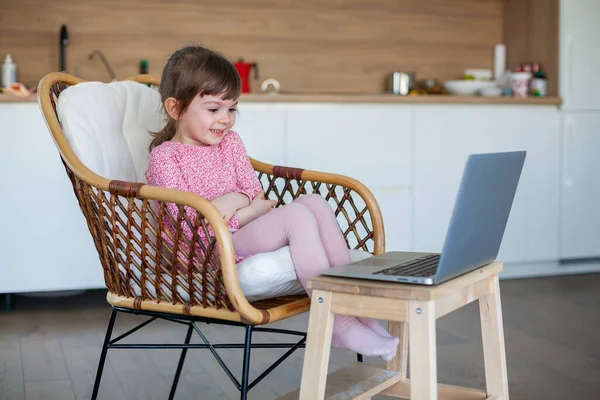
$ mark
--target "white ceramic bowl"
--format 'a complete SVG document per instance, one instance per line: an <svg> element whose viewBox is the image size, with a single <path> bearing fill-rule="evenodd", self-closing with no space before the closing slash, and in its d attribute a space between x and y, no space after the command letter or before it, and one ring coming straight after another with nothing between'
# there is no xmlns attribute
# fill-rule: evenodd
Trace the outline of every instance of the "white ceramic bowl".
<svg viewBox="0 0 600 400"><path fill-rule="evenodd" d="M503 89L497 86L493 86L491 87L487 87L480 90L481 95L487 97L496 97L501 96L503 93Z"/></svg>
<svg viewBox="0 0 600 400"><path fill-rule="evenodd" d="M469 96L477 95L480 90L491 87L495 86L495 82L489 81L467 80L451 80L445 82L444 85L445 88L449 93L454 95Z"/></svg>

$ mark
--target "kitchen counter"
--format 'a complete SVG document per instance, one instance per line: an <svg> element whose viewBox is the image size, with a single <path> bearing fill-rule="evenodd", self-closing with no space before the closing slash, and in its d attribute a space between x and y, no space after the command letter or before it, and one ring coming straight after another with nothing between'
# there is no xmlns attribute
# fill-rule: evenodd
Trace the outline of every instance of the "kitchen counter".
<svg viewBox="0 0 600 400"><path fill-rule="evenodd" d="M12 103L33 102L37 102L38 97L36 96L38 95L32 95L28 97L22 97L11 94L5 93L0 93L0 103Z"/></svg>
<svg viewBox="0 0 600 400"><path fill-rule="evenodd" d="M241 102L301 102L354 103L383 103L392 104L396 103L417 104L504 104L549 105L560 106L562 102L561 98L557 96L519 98L507 97L460 96L443 95L415 96L399 96L388 94L367 93L363 94L342 93L338 94L271 94L254 93L250 94L243 94L240 99ZM37 102L37 95L33 95L27 98L23 98L10 94L0 94L0 103L29 102Z"/></svg>
<svg viewBox="0 0 600 400"><path fill-rule="evenodd" d="M392 104L396 103L419 104L515 104L538 105L553 105L560 106L562 102L561 98L557 96L519 98L507 97L460 96L444 95L429 95L407 96L400 96L389 94L366 93L362 94L342 93L344 94L243 94L240 100L242 102L309 102L313 103L317 102L340 103L383 103Z"/></svg>

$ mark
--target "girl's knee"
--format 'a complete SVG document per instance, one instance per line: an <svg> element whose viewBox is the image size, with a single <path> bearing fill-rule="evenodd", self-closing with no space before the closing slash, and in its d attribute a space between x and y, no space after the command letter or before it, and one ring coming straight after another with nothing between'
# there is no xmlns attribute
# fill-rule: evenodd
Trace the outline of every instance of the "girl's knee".
<svg viewBox="0 0 600 400"><path fill-rule="evenodd" d="M292 217L297 218L307 219L309 220L314 219L314 216L309 207L308 207L300 202L295 201L285 206L288 212Z"/></svg>
<svg viewBox="0 0 600 400"><path fill-rule="evenodd" d="M289 227L298 228L304 227L311 228L317 226L317 221L315 216L308 206L298 202L292 202L284 207L287 211L287 224Z"/></svg>
<svg viewBox="0 0 600 400"><path fill-rule="evenodd" d="M295 202L299 202L313 206L321 207L325 206L329 207L328 203L323 196L320 195L315 193L311 193L309 194L303 195L297 198Z"/></svg>

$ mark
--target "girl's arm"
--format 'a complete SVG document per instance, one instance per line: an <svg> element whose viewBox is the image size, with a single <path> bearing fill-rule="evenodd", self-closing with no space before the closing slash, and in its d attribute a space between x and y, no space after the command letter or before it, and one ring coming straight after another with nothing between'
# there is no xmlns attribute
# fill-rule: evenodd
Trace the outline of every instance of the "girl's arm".
<svg viewBox="0 0 600 400"><path fill-rule="evenodd" d="M245 194L250 202L262 191L262 186L251 164L245 147L239 135L235 132L231 132L227 135L229 138L229 144L231 152L232 161L235 168L237 182L238 192Z"/></svg>
<svg viewBox="0 0 600 400"><path fill-rule="evenodd" d="M183 171L175 154L167 150L156 150L151 154L148 167L146 173L146 177L149 184L157 186L191 192L188 182L188 175ZM210 202L220 211L230 229L239 229L239 224L235 213L238 209L250 204L245 194L232 192L214 199ZM179 212L177 204L167 203L167 210L176 221ZM190 221L194 221L197 215L197 211L190 207L185 206L184 209ZM186 235L190 236L192 232L187 223L182 222L182 227ZM199 232L202 237L204 232Z"/></svg>

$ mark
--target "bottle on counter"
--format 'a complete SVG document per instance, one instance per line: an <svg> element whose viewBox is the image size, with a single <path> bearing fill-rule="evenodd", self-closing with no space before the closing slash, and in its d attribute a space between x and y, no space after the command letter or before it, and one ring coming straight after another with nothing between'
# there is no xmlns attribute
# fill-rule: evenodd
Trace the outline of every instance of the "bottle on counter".
<svg viewBox="0 0 600 400"><path fill-rule="evenodd" d="M539 97L547 95L547 78L545 74L542 70L540 64L534 62L531 66L532 78L530 82L530 95Z"/></svg>
<svg viewBox="0 0 600 400"><path fill-rule="evenodd" d="M10 52L6 57L4 63L2 67L2 88L6 88L15 83L16 83L16 65L13 61Z"/></svg>
<svg viewBox="0 0 600 400"><path fill-rule="evenodd" d="M146 60L140 60L139 67L139 73L142 74L148 74L148 61Z"/></svg>

